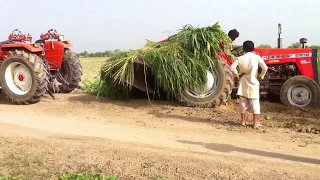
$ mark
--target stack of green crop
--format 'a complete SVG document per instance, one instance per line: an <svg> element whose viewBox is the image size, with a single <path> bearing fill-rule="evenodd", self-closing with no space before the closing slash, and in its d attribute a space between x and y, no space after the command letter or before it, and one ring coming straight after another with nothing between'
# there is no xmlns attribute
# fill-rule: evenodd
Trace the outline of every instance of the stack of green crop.
<svg viewBox="0 0 320 180"><path fill-rule="evenodd" d="M214 25L201 28L194 27L190 25L186 25L177 33L169 37L166 42L153 42L149 41L144 47L136 50L121 52L106 61L101 70L100 86L98 86L98 92L108 97L116 98L127 97L130 90L130 85L134 79L134 60L139 59L143 60L145 67L149 68L156 78L156 82L157 86L161 87L167 92L173 95L177 95L186 87L197 85L202 85L206 83L206 72L208 68L214 68L214 63L218 54L224 50L221 48L220 43L222 43L226 46L231 46L231 42L227 34L223 31L218 23L214 24ZM146 69L142 68L143 72Z"/></svg>

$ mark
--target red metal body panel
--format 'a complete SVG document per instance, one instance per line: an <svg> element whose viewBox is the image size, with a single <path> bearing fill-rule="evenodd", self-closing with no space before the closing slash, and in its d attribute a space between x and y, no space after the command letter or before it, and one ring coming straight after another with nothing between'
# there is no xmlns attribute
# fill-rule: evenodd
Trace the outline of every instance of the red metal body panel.
<svg viewBox="0 0 320 180"><path fill-rule="evenodd" d="M63 55L64 57L65 44L59 41L45 41L45 54L46 60L54 64L59 68L61 68L62 61Z"/></svg>
<svg viewBox="0 0 320 180"><path fill-rule="evenodd" d="M5 44L1 45L1 50L6 51L9 49L23 48L29 50L31 52L36 53L34 52L39 52L43 51L43 48L41 47L35 47L31 44L15 43L17 44Z"/></svg>
<svg viewBox="0 0 320 180"><path fill-rule="evenodd" d="M308 48L300 48L302 49L294 48L287 48L281 49L273 48L275 49L267 48L256 48L255 51L257 53L262 57L267 65L279 64L290 63L296 64L298 68L302 75L306 76L314 80L315 79L313 69L316 64L312 64L312 49Z"/></svg>
<svg viewBox="0 0 320 180"><path fill-rule="evenodd" d="M0 61L2 61L7 54L11 51L17 49L24 49L33 53L36 54L41 57L42 56L43 48L41 47L35 47L31 44L15 43L17 44L2 44L0 50Z"/></svg>

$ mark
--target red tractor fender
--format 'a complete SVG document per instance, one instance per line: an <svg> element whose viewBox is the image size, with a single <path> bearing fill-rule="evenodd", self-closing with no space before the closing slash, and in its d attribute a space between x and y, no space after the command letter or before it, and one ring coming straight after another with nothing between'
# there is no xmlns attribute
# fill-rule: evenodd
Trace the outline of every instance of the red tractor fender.
<svg viewBox="0 0 320 180"><path fill-rule="evenodd" d="M30 44L22 44L16 43L18 44L5 44L1 45L1 50L4 51L10 51L12 49L22 48L27 50L33 53L42 52L43 52L43 48L39 46L37 47L36 45Z"/></svg>
<svg viewBox="0 0 320 180"><path fill-rule="evenodd" d="M37 47L34 47L38 45L30 44L22 44L16 43L18 44L5 44L1 45L1 49L2 53L1 53L0 57L3 58L3 56L7 55L10 51L12 51L16 49L23 49L30 52L34 54L36 54L40 57L42 57L42 52L43 54L44 50L41 46Z"/></svg>
<svg viewBox="0 0 320 180"><path fill-rule="evenodd" d="M63 42L64 46L64 48L68 49L72 47L73 46L71 42L67 40L68 41L60 41Z"/></svg>

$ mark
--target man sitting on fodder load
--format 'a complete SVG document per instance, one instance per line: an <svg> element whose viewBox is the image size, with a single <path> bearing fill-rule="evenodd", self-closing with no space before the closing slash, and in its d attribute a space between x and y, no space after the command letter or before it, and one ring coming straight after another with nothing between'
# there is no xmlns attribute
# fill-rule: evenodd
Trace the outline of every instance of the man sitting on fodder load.
<svg viewBox="0 0 320 180"><path fill-rule="evenodd" d="M239 32L235 29L233 29L229 31L228 34L229 37L231 42L230 43L226 45L222 43L220 43L221 48L223 49L226 55L230 58L231 62L234 62L235 60L235 56L231 53L232 49L232 45L233 41L235 41L239 36Z"/></svg>
<svg viewBox="0 0 320 180"><path fill-rule="evenodd" d="M231 30L230 30L228 34L228 35L233 42L236 38L240 37L239 36L239 32L235 29Z"/></svg>
<svg viewBox="0 0 320 180"><path fill-rule="evenodd" d="M243 44L243 49L245 54L237 58L231 66L231 69L239 79L239 85L237 95L240 96L240 103L239 108L241 115L241 125L246 127L246 118L245 116L247 108L253 115L253 127L257 129L258 125L257 120L260 113L260 107L259 96L260 98L259 87L260 85L259 80L263 80L268 68L263 59L257 54L253 53L254 49L254 43L251 41L245 41ZM258 71L259 65L262 69L261 74L258 75ZM236 68L239 66L239 73Z"/></svg>

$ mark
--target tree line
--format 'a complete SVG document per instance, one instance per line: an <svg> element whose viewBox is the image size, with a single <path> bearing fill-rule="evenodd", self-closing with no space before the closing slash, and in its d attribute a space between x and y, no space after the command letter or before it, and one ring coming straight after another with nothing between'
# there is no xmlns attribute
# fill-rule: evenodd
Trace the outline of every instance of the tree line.
<svg viewBox="0 0 320 180"><path fill-rule="evenodd" d="M118 49L111 51L112 50L108 50L103 52L95 52L89 53L86 51L79 53L77 53L77 56L80 57L84 58L93 57L111 57L115 54L121 50L119 49Z"/></svg>
<svg viewBox="0 0 320 180"><path fill-rule="evenodd" d="M119 49L112 50L114 51L109 50L102 52L95 52L89 53L86 51L79 53L77 53L78 57L86 58L89 57L111 57L115 54L121 50ZM292 43L288 48L302 48L300 42L294 42L296 43ZM320 50L320 45L309 45L311 46L306 45L305 47L307 48L311 48ZM268 44L261 44L256 48L272 48L272 46ZM233 45L233 48L240 47L237 45Z"/></svg>

